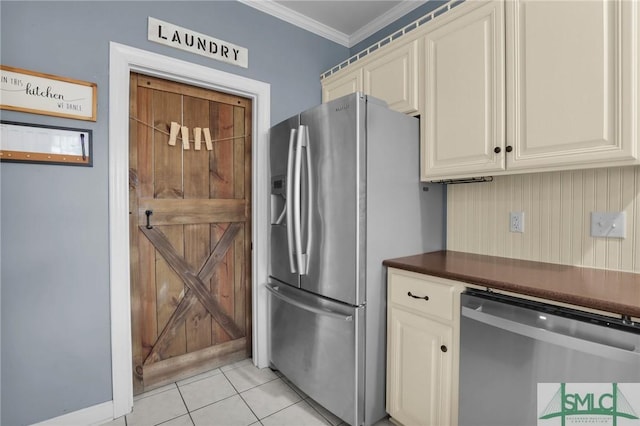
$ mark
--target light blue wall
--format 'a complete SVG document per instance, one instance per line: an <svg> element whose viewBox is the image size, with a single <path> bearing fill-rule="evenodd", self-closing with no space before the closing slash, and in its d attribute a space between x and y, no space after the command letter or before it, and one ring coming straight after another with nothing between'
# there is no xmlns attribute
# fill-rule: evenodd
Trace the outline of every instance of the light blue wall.
<svg viewBox="0 0 640 426"><path fill-rule="evenodd" d="M266 82L271 85L271 122L276 123L321 101L319 74L348 57L348 49L234 1L164 1L16 2L2 0L0 4L0 62L5 65L94 82L98 84L98 117L96 123L6 111L0 113L2 120L93 129L94 164L92 168L0 163L1 311L1 424L7 426L30 424L111 400L108 229L108 98L109 42L113 41ZM150 16L248 48L250 68L244 69L147 41L147 20Z"/></svg>

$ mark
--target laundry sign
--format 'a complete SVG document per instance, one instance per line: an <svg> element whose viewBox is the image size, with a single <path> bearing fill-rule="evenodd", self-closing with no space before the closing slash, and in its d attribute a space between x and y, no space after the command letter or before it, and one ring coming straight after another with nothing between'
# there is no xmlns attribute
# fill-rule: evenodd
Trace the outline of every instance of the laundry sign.
<svg viewBox="0 0 640 426"><path fill-rule="evenodd" d="M150 17L148 19L148 40L224 62L236 65L244 68L248 68L248 49L185 28Z"/></svg>

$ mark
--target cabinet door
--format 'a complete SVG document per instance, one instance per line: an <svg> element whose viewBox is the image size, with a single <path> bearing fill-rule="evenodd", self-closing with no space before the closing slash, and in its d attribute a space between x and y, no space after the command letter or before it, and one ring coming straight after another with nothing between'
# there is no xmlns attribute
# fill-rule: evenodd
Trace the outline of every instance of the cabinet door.
<svg viewBox="0 0 640 426"><path fill-rule="evenodd" d="M362 91L362 68L359 67L352 70L345 70L329 77L322 81L322 103L327 102L358 91Z"/></svg>
<svg viewBox="0 0 640 426"><path fill-rule="evenodd" d="M418 47L420 39L397 47L388 46L389 52L381 53L377 59L364 65L363 69L364 77L364 92L380 99L385 100L390 108L403 113L412 114L418 112L418 86L417 82L418 74Z"/></svg>
<svg viewBox="0 0 640 426"><path fill-rule="evenodd" d="M391 305L389 309L388 326L387 382L387 410L392 417L404 425L451 425L451 408L452 354L451 343L453 339L453 331L451 327Z"/></svg>
<svg viewBox="0 0 640 426"><path fill-rule="evenodd" d="M632 115L637 108L637 83L632 79L637 70L638 42L637 1L592 0L588 1L564 1L514 0L506 3L507 77L507 113L508 145L513 145L514 151L507 155L507 169L540 169L551 166L585 165L637 158L637 126Z"/></svg>
<svg viewBox="0 0 640 426"><path fill-rule="evenodd" d="M504 143L505 139L504 118L504 6L502 1L487 2L466 2L436 20L425 37L425 92L424 96L425 114L422 123L422 153L421 164L423 181L443 177L465 177L481 175L504 169Z"/></svg>

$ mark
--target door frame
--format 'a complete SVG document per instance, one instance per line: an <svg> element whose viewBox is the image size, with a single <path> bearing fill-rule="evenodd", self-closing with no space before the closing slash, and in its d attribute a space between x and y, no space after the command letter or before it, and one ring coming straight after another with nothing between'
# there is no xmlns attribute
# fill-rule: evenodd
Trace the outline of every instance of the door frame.
<svg viewBox="0 0 640 426"><path fill-rule="evenodd" d="M253 363L260 368L268 366L266 341L267 333L266 293L263 287L267 279L268 233L268 158L267 153L268 131L270 127L270 84L113 42L110 45L109 88L109 236L111 340L113 414L114 419L132 411L133 403L130 276L129 209L129 72L137 72L169 80L242 96L252 99L252 224L252 323Z"/></svg>

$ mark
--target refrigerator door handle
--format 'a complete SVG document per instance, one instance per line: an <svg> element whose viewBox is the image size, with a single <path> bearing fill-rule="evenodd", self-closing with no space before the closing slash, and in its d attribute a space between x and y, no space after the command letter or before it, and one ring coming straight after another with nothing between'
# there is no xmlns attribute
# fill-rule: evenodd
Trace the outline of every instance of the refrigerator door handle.
<svg viewBox="0 0 640 426"><path fill-rule="evenodd" d="M313 208L313 196L312 167L308 126L304 126L304 146L306 151L307 173L307 221L306 225L307 231L307 241L305 255L305 273L309 270L310 253L312 245L313 235L312 219L313 215L312 206Z"/></svg>
<svg viewBox="0 0 640 426"><path fill-rule="evenodd" d="M294 298L284 294L279 291L278 285L266 284L265 287L271 294L285 302L312 313L337 319L347 321L353 321L353 315L347 315L329 310L321 309L307 304Z"/></svg>
<svg viewBox="0 0 640 426"><path fill-rule="evenodd" d="M294 161L293 157L294 151L294 146L296 134L296 129L291 129L290 133L288 157L287 158L286 197L285 211L287 212L286 217L287 247L288 251L288 255L291 273L296 273L296 262L294 256L294 238L293 213L294 209L293 205L294 195L293 196L294 190L291 185L293 176Z"/></svg>
<svg viewBox="0 0 640 426"><path fill-rule="evenodd" d="M300 125L298 131L296 146L294 170L294 182L293 189L294 193L293 198L293 222L295 254L297 265L298 274L302 275L306 275L306 264L304 254L302 253L301 210L301 190L302 156L302 149L304 142L304 126Z"/></svg>

